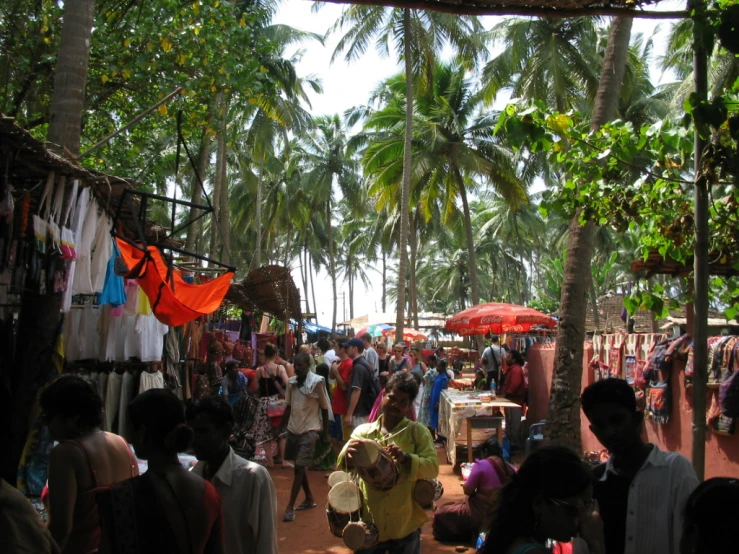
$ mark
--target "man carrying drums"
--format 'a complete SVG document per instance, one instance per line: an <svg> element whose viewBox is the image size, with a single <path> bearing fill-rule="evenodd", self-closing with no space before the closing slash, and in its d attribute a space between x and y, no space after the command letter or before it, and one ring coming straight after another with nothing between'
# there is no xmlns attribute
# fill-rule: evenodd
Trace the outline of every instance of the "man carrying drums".
<svg viewBox="0 0 739 554"><path fill-rule="evenodd" d="M339 457L338 468L355 469L360 476L359 485L363 497L362 522L368 528L367 537L371 538L355 551L361 554L420 554L420 529L427 519L424 509L413 500L413 488L418 479L435 479L439 471L439 463L431 434L422 424L410 421L407 416L413 401L418 393L417 380L409 373L397 372L388 381L382 401L382 415L374 422L361 425L355 429ZM377 456L378 444L381 452Z"/></svg>

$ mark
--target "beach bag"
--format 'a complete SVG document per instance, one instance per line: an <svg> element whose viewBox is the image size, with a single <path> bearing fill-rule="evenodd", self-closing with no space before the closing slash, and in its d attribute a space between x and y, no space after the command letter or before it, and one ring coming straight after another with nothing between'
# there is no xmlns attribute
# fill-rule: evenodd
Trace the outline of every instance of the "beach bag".
<svg viewBox="0 0 739 554"><path fill-rule="evenodd" d="M739 417L739 371L733 370L725 373L722 379L719 389L719 406L723 415L731 418L735 418Z"/></svg>
<svg viewBox="0 0 739 554"><path fill-rule="evenodd" d="M275 423L275 419L281 419L285 412L286 411L287 403L285 399L274 399L269 402L267 409L267 415L272 421L272 425L275 426L279 425L280 422Z"/></svg>

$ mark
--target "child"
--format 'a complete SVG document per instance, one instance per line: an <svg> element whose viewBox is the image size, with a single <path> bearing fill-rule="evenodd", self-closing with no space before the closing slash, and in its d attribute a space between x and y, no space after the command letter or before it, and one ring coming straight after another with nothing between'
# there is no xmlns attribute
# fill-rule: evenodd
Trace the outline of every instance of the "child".
<svg viewBox="0 0 739 554"><path fill-rule="evenodd" d="M281 433L286 427L288 434L285 457L295 462L294 479L288 504L282 520L291 523L295 518L294 511L304 510L317 507L309 485L306 469L312 463L319 432L323 432L323 440L329 443L329 404L325 381L322 377L310 372L310 358L307 353L301 352L295 356L294 364L295 376L289 379L286 399L288 404L281 423ZM294 505L301 488L305 491L305 501L296 507Z"/></svg>

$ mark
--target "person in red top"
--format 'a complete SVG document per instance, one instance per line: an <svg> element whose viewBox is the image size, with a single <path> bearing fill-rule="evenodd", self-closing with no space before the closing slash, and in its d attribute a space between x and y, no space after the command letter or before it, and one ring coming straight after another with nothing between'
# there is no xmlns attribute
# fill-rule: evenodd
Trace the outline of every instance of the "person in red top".
<svg viewBox="0 0 739 554"><path fill-rule="evenodd" d="M331 423L330 431L334 450L337 456L341 451L345 442L343 428L343 420L348 408L347 399L353 362L343 345L336 347L336 353L340 357L331 364L330 373L331 377L336 381L336 386L333 393L332 402L332 408L334 419Z"/></svg>
<svg viewBox="0 0 739 554"><path fill-rule="evenodd" d="M522 406L525 400L526 394L526 383L523 369L524 359L520 352L516 350L510 350L507 355L505 367L506 372L504 382L500 392L505 398ZM505 408L506 422L506 429L508 437L511 443L511 450L520 450L521 446L521 439L520 434L522 414L522 408Z"/></svg>

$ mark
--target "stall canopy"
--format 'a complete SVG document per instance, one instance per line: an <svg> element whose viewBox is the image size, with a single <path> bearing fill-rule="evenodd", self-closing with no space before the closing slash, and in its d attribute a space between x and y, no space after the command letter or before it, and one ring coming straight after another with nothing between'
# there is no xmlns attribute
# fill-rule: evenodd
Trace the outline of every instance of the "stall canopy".
<svg viewBox="0 0 739 554"><path fill-rule="evenodd" d="M524 306L502 303L489 303L473 306L453 316L447 320L445 329L463 336L475 335L529 332L534 327L542 325L551 328L555 327L556 321L551 317L536 310Z"/></svg>
<svg viewBox="0 0 739 554"><path fill-rule="evenodd" d="M291 276L288 268L276 265L268 265L251 271L242 282L232 284L226 295L226 301L246 311L267 313L273 316L283 318L288 317L297 321L303 319L300 307L300 294Z"/></svg>

